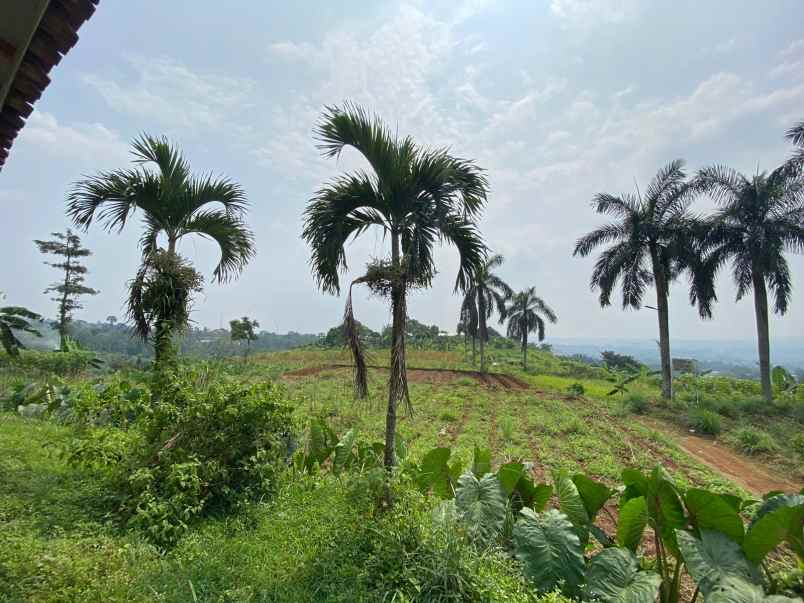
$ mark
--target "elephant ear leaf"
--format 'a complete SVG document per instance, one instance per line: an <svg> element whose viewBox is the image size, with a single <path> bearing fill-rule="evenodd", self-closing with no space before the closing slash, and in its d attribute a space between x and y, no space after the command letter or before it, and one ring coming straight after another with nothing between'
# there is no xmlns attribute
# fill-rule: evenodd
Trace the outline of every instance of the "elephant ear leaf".
<svg viewBox="0 0 804 603"><path fill-rule="evenodd" d="M804 496L798 495L783 495L770 498L760 507L751 523L748 531L743 542L743 549L748 559L757 564L761 562L765 556L783 541L787 541L799 558L804 561Z"/></svg>
<svg viewBox="0 0 804 603"><path fill-rule="evenodd" d="M480 479L486 474L491 472L491 452L489 449L481 448L475 446L474 450L472 471L476 478Z"/></svg>
<svg viewBox="0 0 804 603"><path fill-rule="evenodd" d="M581 544L573 525L564 513L551 509L538 515L528 508L521 510L521 517L514 526L513 533L515 556L523 565L524 573L533 583L539 592L550 592L560 586L565 594L572 596L579 594L579 585L583 582L584 568L584 561Z"/></svg>
<svg viewBox="0 0 804 603"><path fill-rule="evenodd" d="M707 529L722 532L739 544L744 540L744 528L742 520L734 506L721 496L705 490L692 488L686 492L685 503L693 525L699 530Z"/></svg>
<svg viewBox="0 0 804 603"><path fill-rule="evenodd" d="M679 529L676 534L678 545L689 572L706 600L714 588L727 577L737 577L750 583L761 584L761 576L757 567L752 564L744 555L740 546L727 536L719 532L707 530L700 530L701 539L696 538L690 533Z"/></svg>
<svg viewBox="0 0 804 603"><path fill-rule="evenodd" d="M635 552L642 539L643 532L647 524L648 518L647 506L644 497L640 496L641 497L631 498L620 507L619 518L617 529L617 541L620 546Z"/></svg>
<svg viewBox="0 0 804 603"><path fill-rule="evenodd" d="M336 475L349 466L353 460L352 452L356 438L356 432L351 428L340 440L335 447L333 461L333 471Z"/></svg>
<svg viewBox="0 0 804 603"><path fill-rule="evenodd" d="M575 484L565 472L558 472L554 478L555 483L556 493L559 499L560 510L565 514L572 524L579 537L582 546L585 546L588 541L589 533L589 526L591 522L583 500Z"/></svg>
<svg viewBox="0 0 804 603"><path fill-rule="evenodd" d="M504 493L497 478L492 474L487 474L479 480L470 471L459 477L455 498L455 506L466 527L469 538L476 544L483 546L489 546L501 535L506 516L506 506L507 498Z"/></svg>
<svg viewBox="0 0 804 603"><path fill-rule="evenodd" d="M418 484L421 490L425 492L431 488L435 494L444 499L452 498L454 494L453 489L453 478L450 473L450 468L448 464L451 452L449 448L440 447L430 450L423 458L421 464L421 468L418 478Z"/></svg>
<svg viewBox="0 0 804 603"><path fill-rule="evenodd" d="M582 500L590 521L593 521L598 512L611 497L615 493L610 488L582 474L577 474L572 477L572 481L575 485Z"/></svg>
<svg viewBox="0 0 804 603"><path fill-rule="evenodd" d="M653 603L657 598L662 578L654 572L640 571L636 558L629 550L621 548L609 548L603 550L592 559L586 571L585 599L600 601L604 603Z"/></svg>
<svg viewBox="0 0 804 603"><path fill-rule="evenodd" d="M715 586L707 598L705 603L793 603L801 600L787 597L780 595L766 595L761 587L757 585L734 576L726 577Z"/></svg>

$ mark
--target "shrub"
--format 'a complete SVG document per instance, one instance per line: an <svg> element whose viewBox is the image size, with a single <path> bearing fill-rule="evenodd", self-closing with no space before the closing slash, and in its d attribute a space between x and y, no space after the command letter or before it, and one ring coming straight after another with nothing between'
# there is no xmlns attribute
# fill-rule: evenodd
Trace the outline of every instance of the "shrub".
<svg viewBox="0 0 804 603"><path fill-rule="evenodd" d="M638 392L631 392L626 397L623 403L628 412L636 414L643 414L647 412L649 405L646 396Z"/></svg>
<svg viewBox="0 0 804 603"><path fill-rule="evenodd" d="M698 408L689 412L688 417L689 426L696 430L706 434L715 435L719 434L721 430L721 422L718 414L710 410Z"/></svg>
<svg viewBox="0 0 804 603"><path fill-rule="evenodd" d="M749 426L745 426L737 430L730 438L738 449L750 455L773 452L778 448L769 434L760 430L756 430Z"/></svg>
<svg viewBox="0 0 804 603"><path fill-rule="evenodd" d="M791 445L793 449L800 454L804 456L804 433L798 433L792 438Z"/></svg>
<svg viewBox="0 0 804 603"><path fill-rule="evenodd" d="M568 395L572 398L578 398L584 395L585 391L584 387L581 383L577 383L577 382L570 385L567 390Z"/></svg>
<svg viewBox="0 0 804 603"><path fill-rule="evenodd" d="M192 375L168 377L152 400L147 412L137 421L138 437L119 438L120 429L89 429L87 435L75 442L67 454L73 462L96 467L105 464L114 488L119 492L121 513L127 524L143 528L154 542L163 546L174 542L196 518L208 512L224 510L244 499L258 497L273 492L280 466L288 460L293 424L284 389L280 385L265 383L249 387L228 383L207 375L208 385L204 389Z"/></svg>

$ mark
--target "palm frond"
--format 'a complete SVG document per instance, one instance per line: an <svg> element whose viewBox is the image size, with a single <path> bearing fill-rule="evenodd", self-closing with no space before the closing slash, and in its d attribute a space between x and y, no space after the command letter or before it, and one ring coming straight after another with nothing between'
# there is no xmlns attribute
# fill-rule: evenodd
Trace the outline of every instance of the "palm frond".
<svg viewBox="0 0 804 603"><path fill-rule="evenodd" d="M581 237L577 241L572 255L585 257L591 253L595 248L606 243L619 240L627 236L626 229L620 224L611 223L603 226Z"/></svg>
<svg viewBox="0 0 804 603"><path fill-rule="evenodd" d="M241 272L250 259L254 256L256 252L253 234L242 220L237 216L220 209L197 211L184 225L184 234L194 233L212 239L218 244L221 254L220 260L213 273L214 277L220 282L226 282Z"/></svg>
<svg viewBox="0 0 804 603"><path fill-rule="evenodd" d="M466 291L471 284L475 273L484 261L487 253L487 248L474 222L460 215L451 214L440 218L439 223L439 234L442 240L456 247L460 256L459 268L455 283L455 291Z"/></svg>

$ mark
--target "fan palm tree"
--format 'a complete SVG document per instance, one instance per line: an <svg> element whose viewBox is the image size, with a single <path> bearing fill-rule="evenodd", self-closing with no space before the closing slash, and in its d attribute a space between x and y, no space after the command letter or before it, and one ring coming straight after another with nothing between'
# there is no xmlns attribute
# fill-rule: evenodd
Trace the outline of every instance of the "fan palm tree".
<svg viewBox="0 0 804 603"><path fill-rule="evenodd" d="M600 290L599 302L602 307L610 305L612 292L618 281L622 280L623 308L640 309L647 286L655 285L656 293L662 378L662 396L668 399L672 397L672 379L669 334L668 299L670 283L684 267L692 272L698 265L692 256L697 249L695 238L699 231L698 222L687 212L695 190L687 184L683 161L675 160L664 167L657 173L643 195L639 192L619 196L603 193L597 194L592 203L598 213L612 216L618 219L593 231L578 239L573 255L585 257L602 244L612 243L598 258L591 277L591 288ZM691 299L698 302L702 317L709 317L711 297L700 293L705 287L695 277L690 294Z"/></svg>
<svg viewBox="0 0 804 603"><path fill-rule="evenodd" d="M254 238L244 221L248 204L243 188L227 178L214 178L209 175L198 177L192 175L188 164L179 151L165 139L143 135L131 144L135 167L97 174L76 183L69 194L67 212L77 227L87 230L94 221L99 221L107 231L121 231L136 212L141 211L144 230L140 240L144 269L159 248L158 238L163 235L167 242L167 254L177 256L177 244L185 236L196 234L217 242L221 256L212 276L221 284L238 275L255 253ZM135 318L135 322L143 326L147 323ZM150 330L139 334L147 339ZM134 283L132 291L143 284ZM138 279L145 274L141 268Z"/></svg>
<svg viewBox="0 0 804 603"><path fill-rule="evenodd" d="M510 303L506 305L504 315L507 320L507 337L520 341L523 358L523 370L527 370L527 360L528 338L529 333L535 332L540 342L544 340L545 334L545 319L553 324L557 322L557 318L554 312L541 298L537 296L535 287L531 287L510 297Z"/></svg>
<svg viewBox="0 0 804 603"><path fill-rule="evenodd" d="M749 291L753 292L756 321L758 351L762 391L766 400L770 401L772 396L769 343L768 306L768 288L774 294L774 311L780 315L786 314L789 304L793 285L784 252L804 252L804 186L800 163L788 162L769 173L763 172L749 178L732 169L722 166L713 166L700 170L697 179L699 188L710 195L719 206L707 225L705 248L709 253L709 262L716 271L731 259L738 301Z"/></svg>
<svg viewBox="0 0 804 603"><path fill-rule="evenodd" d="M41 338L41 333L31 325L31 321L41 321L41 316L23 307L15 306L7 306L5 307L0 307L0 344L9 356L13 358L19 356L19 350L25 347L21 341L16 336L15 331L27 332Z"/></svg>
<svg viewBox="0 0 804 603"><path fill-rule="evenodd" d="M505 316L505 302L513 293L511 288L492 271L503 264L504 258L498 253L487 258L476 272L470 286L464 295L463 306L470 316L476 317L477 327L477 334L480 344L480 351L481 371L485 372L485 344L489 339L487 321L496 310L501 319Z"/></svg>
<svg viewBox="0 0 804 603"><path fill-rule="evenodd" d="M408 289L429 286L435 273L434 247L437 242L444 242L455 246L461 256L455 290L466 290L487 252L475 222L486 200L487 182L481 170L471 161L456 158L443 149L429 149L419 146L409 137L400 139L393 135L377 116L372 116L359 106L348 103L342 107L327 107L315 132L322 153L326 158L338 157L345 147L351 147L362 155L370 166L370 172L359 170L339 177L325 184L310 201L306 210L303 236L312 248L311 264L318 284L324 291L336 294L340 291L339 274L347 268L345 245L350 237L359 235L373 226L380 228L390 242L390 257L369 265L367 274L352 283L365 283L376 293L390 297L392 313L391 367L386 422L384 463L389 468L395 464L396 411L398 402L404 398L408 403L405 357L406 298ZM365 393L365 364L356 353L358 393ZM350 294L347 299L346 324L354 324ZM359 346L359 337L350 337L354 353Z"/></svg>

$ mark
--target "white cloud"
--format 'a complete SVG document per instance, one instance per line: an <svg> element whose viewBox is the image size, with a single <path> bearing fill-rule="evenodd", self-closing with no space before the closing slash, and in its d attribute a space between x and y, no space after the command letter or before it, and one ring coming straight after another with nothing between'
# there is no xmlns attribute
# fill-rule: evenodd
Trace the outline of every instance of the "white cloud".
<svg viewBox="0 0 804 603"><path fill-rule="evenodd" d="M551 0L550 8L552 13L563 21L566 26L573 26L585 28L622 22L633 19L638 13L640 8L638 0Z"/></svg>
<svg viewBox="0 0 804 603"><path fill-rule="evenodd" d="M129 57L128 62L136 77L116 80L95 74L86 74L83 78L84 82L94 88L112 108L117 111L145 118L150 122L158 122L175 129L196 131L201 129L222 128L231 125L233 116L255 106L255 83L249 79L233 77L218 73L200 73L179 62L169 58L146 59L142 57Z"/></svg>
<svg viewBox="0 0 804 603"><path fill-rule="evenodd" d="M784 50L779 55L779 61L771 71L771 76L779 78L788 77L801 80L804 79L804 39L800 39L793 42Z"/></svg>
<svg viewBox="0 0 804 603"><path fill-rule="evenodd" d="M37 154L57 158L63 160L76 161L97 168L103 168L117 165L128 160L128 143L121 139L119 134L100 123L76 123L68 125L59 122L54 115L37 110L33 112L21 132L18 144L21 152L26 147L34 147Z"/></svg>

